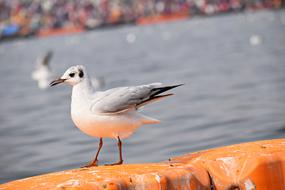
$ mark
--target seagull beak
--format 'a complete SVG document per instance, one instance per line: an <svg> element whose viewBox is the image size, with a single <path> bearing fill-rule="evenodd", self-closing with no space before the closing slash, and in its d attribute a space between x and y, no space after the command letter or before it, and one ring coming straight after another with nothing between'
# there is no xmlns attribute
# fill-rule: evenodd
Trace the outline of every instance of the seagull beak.
<svg viewBox="0 0 285 190"><path fill-rule="evenodd" d="M50 86L54 86L58 84L62 83L67 79L63 79L59 78L60 79L57 79L53 81L49 84Z"/></svg>

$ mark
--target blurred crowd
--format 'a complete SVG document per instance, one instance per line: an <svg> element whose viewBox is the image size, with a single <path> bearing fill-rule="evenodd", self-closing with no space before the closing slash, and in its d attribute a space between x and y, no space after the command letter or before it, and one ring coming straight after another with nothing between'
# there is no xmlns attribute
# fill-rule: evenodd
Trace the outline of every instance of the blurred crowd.
<svg viewBox="0 0 285 190"><path fill-rule="evenodd" d="M189 16L198 15L209 15L217 13L236 11L241 11L247 8L253 9L268 8L280 8L283 0L0 0L0 38L4 36L14 35L27 36L35 34L40 30L61 28L66 27L81 27L85 29L93 29L101 26L134 22L139 18L157 15L168 15L180 13L190 14Z"/></svg>

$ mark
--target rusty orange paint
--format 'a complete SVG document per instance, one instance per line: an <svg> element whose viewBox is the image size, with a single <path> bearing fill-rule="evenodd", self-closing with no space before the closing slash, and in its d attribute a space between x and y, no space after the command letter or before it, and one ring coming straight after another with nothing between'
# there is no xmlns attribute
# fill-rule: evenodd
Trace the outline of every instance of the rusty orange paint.
<svg viewBox="0 0 285 190"><path fill-rule="evenodd" d="M278 190L285 189L285 139L275 139L277 140L260 141L235 145L209 150L203 152L186 155L172 159L176 162L182 162L185 164L193 164L208 171L217 190L239 188L249 190L254 189L263 190Z"/></svg>
<svg viewBox="0 0 285 190"><path fill-rule="evenodd" d="M77 190L75 189L96 190L142 189L147 190L158 189L162 190L171 189L208 190L212 189L221 190L234 190L238 189L247 190L280 190L285 189L285 139L274 139L276 140L260 141L247 143L223 147L194 153L172 158L171 160L158 163L140 164L128 164L117 166L103 166L70 170L38 176L10 182L0 186L1 190L19 189L23 190L30 189L44 190L48 189Z"/></svg>

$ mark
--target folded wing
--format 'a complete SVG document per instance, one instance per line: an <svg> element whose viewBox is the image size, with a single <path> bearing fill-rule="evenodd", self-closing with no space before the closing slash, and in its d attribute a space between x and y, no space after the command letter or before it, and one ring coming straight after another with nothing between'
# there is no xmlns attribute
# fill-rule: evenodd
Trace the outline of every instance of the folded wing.
<svg viewBox="0 0 285 190"><path fill-rule="evenodd" d="M165 86L161 86L161 83L154 83L152 84L129 87L123 87L111 89L101 93L97 96L95 98L92 103L90 108L92 112L97 113L108 114L112 114L119 113L127 111L131 109L136 109L151 102L155 101L167 96L172 95L172 94L159 95L162 93L176 87L181 85Z"/></svg>

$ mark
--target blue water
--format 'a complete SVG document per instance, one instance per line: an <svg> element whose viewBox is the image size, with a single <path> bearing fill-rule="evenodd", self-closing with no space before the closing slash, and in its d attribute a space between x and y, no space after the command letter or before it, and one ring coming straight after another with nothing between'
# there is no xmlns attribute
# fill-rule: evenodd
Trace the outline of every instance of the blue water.
<svg viewBox="0 0 285 190"><path fill-rule="evenodd" d="M98 140L87 136L78 130L72 122L70 115L70 101L71 87L61 86L42 91L31 78L36 58L45 51L52 49L55 53L51 63L53 70L60 76L70 65L83 64L90 70L90 75L105 76L107 88L156 82L162 82L167 84L180 83L187 84L174 90L175 95L155 104L145 107L141 112L162 120L160 124L141 127L134 135L123 141L124 159L126 163L155 162L194 151L241 142L285 137L285 11L260 11L262 12L220 16L209 18L197 18L190 20L146 26L127 26L106 30L101 30L70 36L39 39L20 40L0 44L0 104L0 182L4 182L30 176L82 166L92 159L97 148ZM115 140L105 139L103 149L100 156L100 164L115 162L118 156ZM254 46L248 42L252 35L258 35L262 42Z"/></svg>

